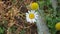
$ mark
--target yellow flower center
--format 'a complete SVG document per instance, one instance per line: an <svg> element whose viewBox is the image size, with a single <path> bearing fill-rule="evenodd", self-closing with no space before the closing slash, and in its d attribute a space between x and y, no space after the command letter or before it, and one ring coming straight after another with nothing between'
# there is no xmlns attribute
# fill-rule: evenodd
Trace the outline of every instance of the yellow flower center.
<svg viewBox="0 0 60 34"><path fill-rule="evenodd" d="M56 30L60 30L60 22L55 25L56 29Z"/></svg>
<svg viewBox="0 0 60 34"><path fill-rule="evenodd" d="M29 16L30 19L34 19L35 17L36 16L32 13L30 13Z"/></svg>
<svg viewBox="0 0 60 34"><path fill-rule="evenodd" d="M35 3L31 3L30 6L32 10L37 10L39 6L38 3L34 2Z"/></svg>

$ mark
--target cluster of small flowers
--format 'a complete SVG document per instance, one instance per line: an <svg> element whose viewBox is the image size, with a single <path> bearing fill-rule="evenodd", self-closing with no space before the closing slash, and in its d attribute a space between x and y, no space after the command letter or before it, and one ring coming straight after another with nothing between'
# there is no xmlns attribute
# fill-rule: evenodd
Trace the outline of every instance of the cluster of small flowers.
<svg viewBox="0 0 60 34"><path fill-rule="evenodd" d="M34 10L37 10L39 7L38 3L34 2L32 3L31 3L29 7L32 9L27 11L29 12L27 13L26 14L26 18L27 22L33 23L37 21L36 20L38 16L37 12Z"/></svg>

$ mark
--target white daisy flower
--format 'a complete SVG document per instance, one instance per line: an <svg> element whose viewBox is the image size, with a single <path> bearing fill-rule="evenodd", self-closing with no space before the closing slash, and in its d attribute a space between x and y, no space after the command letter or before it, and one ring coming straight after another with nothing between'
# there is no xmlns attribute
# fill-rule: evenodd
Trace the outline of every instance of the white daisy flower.
<svg viewBox="0 0 60 34"><path fill-rule="evenodd" d="M26 18L27 22L33 23L37 21L36 20L38 16L37 12L34 11L36 10L31 10L30 12L29 10L27 14L26 12Z"/></svg>

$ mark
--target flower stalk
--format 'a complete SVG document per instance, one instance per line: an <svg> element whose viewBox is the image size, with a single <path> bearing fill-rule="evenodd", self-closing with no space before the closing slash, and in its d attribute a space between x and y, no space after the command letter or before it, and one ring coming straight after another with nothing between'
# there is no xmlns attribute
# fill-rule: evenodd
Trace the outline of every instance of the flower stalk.
<svg viewBox="0 0 60 34"><path fill-rule="evenodd" d="M43 18L40 14L39 12L41 11L39 9L38 12L39 10L38 15L39 15L36 23L38 31L38 34L50 34L49 30L46 24L46 23ZM43 14L42 12L41 14Z"/></svg>

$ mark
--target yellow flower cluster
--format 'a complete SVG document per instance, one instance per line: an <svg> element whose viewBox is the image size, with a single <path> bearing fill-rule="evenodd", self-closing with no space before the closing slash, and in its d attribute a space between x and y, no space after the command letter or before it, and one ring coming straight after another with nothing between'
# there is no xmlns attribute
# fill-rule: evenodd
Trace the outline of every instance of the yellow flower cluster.
<svg viewBox="0 0 60 34"><path fill-rule="evenodd" d="M34 2L30 4L30 8L33 10L37 10L39 7L38 3Z"/></svg>
<svg viewBox="0 0 60 34"><path fill-rule="evenodd" d="M60 22L55 25L56 30L60 30Z"/></svg>

